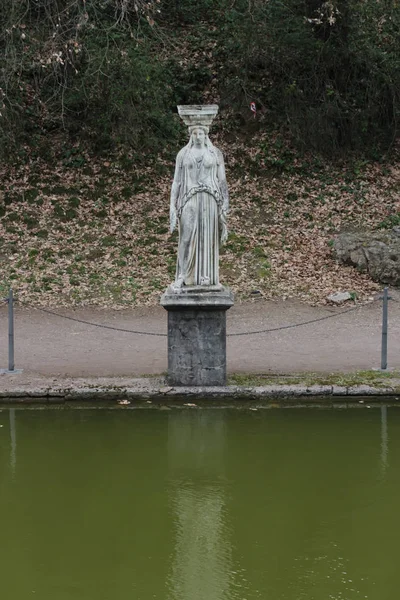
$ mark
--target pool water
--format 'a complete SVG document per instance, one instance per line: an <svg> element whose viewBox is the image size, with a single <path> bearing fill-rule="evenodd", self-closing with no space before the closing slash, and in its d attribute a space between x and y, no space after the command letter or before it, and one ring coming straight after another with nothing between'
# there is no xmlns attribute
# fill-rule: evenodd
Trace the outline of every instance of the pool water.
<svg viewBox="0 0 400 600"><path fill-rule="evenodd" d="M0 413L0 593L5 600L126 600L351 600L355 599L398 600L398 537L400 529L400 411L387 407L368 410L258 410L208 409L136 410L124 409L55 409L49 410L3 409Z"/></svg>

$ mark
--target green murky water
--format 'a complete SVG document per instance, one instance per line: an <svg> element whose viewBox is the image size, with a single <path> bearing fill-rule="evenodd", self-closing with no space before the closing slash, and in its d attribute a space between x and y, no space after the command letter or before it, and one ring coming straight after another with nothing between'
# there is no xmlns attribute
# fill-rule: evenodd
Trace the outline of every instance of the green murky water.
<svg viewBox="0 0 400 600"><path fill-rule="evenodd" d="M324 411L302 410L273 411L193 410L1 410L0 415L0 594L6 600L75 600L306 600L396 600L399 596L398 541L400 526L400 411L379 408L370 410Z"/></svg>

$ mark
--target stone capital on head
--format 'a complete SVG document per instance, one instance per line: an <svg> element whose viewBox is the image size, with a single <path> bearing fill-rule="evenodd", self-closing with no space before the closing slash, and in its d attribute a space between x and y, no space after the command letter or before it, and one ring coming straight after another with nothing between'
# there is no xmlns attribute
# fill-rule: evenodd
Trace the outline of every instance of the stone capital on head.
<svg viewBox="0 0 400 600"><path fill-rule="evenodd" d="M188 127L190 134L196 128L202 128L207 135L212 122L218 112L218 105L181 105L177 107L179 116Z"/></svg>

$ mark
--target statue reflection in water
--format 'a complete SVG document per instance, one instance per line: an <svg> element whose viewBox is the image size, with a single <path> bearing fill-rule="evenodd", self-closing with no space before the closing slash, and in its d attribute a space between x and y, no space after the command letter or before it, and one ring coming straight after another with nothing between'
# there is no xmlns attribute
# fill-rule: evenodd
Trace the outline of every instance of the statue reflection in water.
<svg viewBox="0 0 400 600"><path fill-rule="evenodd" d="M169 600L225 600L230 597L229 590L231 586L232 559L231 554L230 532L226 522L224 464L225 434L224 417L223 413L193 410L172 412L169 417L169 464L171 483L170 499L174 516L176 532L176 541L168 583Z"/></svg>
<svg viewBox="0 0 400 600"><path fill-rule="evenodd" d="M15 409L9 409L10 436L10 467L13 478L15 476L16 466L16 449L17 445L16 432L16 424Z"/></svg>

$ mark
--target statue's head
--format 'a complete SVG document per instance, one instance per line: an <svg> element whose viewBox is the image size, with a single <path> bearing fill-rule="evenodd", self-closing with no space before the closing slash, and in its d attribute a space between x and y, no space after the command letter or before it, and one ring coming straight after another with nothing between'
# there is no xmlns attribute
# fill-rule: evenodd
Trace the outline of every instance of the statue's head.
<svg viewBox="0 0 400 600"><path fill-rule="evenodd" d="M208 137L208 132L209 128L204 126L197 126L195 125L188 128L191 135L191 144L200 147L204 146Z"/></svg>
<svg viewBox="0 0 400 600"><path fill-rule="evenodd" d="M199 130L203 131L205 136L207 136L209 132L209 127L201 124L197 125L192 125L188 127L189 133L192 134L195 130Z"/></svg>
<svg viewBox="0 0 400 600"><path fill-rule="evenodd" d="M188 128L190 136L188 147L195 145L201 147L205 146L210 150L212 150L212 145L208 137L209 129L214 119L218 112L218 105L181 105L177 107L179 115Z"/></svg>
<svg viewBox="0 0 400 600"><path fill-rule="evenodd" d="M189 127L190 138L189 145L194 146L200 147L208 146L210 142L208 137L209 127L202 125L194 125Z"/></svg>

